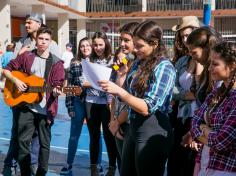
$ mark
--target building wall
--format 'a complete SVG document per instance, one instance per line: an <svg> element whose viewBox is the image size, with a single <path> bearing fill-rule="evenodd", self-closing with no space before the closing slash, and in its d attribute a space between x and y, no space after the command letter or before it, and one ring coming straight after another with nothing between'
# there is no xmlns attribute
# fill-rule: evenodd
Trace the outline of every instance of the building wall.
<svg viewBox="0 0 236 176"><path fill-rule="evenodd" d="M58 21L56 20L47 20L46 22L47 26L51 28L53 31L53 40L57 42L58 42L58 35L57 30L58 32Z"/></svg>
<svg viewBox="0 0 236 176"><path fill-rule="evenodd" d="M94 32L99 31L101 31L106 32L113 48L113 52L119 45L119 36L118 32L120 27L127 23L136 21L140 22L144 20L150 20L150 19L114 19L116 20L109 19L103 20L87 20L86 27L87 32L87 36L91 38ZM221 17L219 18L215 18L215 22L214 23L216 30L223 34L226 39L231 40L235 40L236 38L236 17ZM161 26L163 30L164 41L171 56L173 46L173 42L175 33L170 29L179 22L177 18L172 18L174 19L152 19L151 20L156 21L159 26ZM202 18L199 18L200 21L202 21Z"/></svg>
<svg viewBox="0 0 236 176"><path fill-rule="evenodd" d="M12 41L17 41L24 36L26 36L25 26L23 25L25 25L25 21L24 18L11 17L13 18L11 18L12 30Z"/></svg>

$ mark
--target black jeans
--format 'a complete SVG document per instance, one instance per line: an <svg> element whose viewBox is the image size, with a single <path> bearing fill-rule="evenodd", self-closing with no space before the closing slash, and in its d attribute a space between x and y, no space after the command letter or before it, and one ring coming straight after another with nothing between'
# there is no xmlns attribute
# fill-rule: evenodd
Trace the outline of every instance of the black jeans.
<svg viewBox="0 0 236 176"><path fill-rule="evenodd" d="M86 102L85 104L87 116L87 124L89 132L90 138L90 146L89 144L90 152L90 164L97 164L98 162L100 144L100 140L101 132L100 128L102 123L102 125L104 138L108 154L109 162L109 166L111 166L115 167L116 165L117 154L118 154L116 146L115 139L109 130L108 125L110 121L110 111L106 104L98 104L90 103Z"/></svg>
<svg viewBox="0 0 236 176"><path fill-rule="evenodd" d="M168 116L159 112L155 113L157 114L145 117L136 113L134 117L130 119L130 124L129 137L126 141L125 139L123 148L121 166L121 176L146 176L148 175L163 176L165 168L165 164L171 148L173 137L171 127Z"/></svg>
<svg viewBox="0 0 236 176"><path fill-rule="evenodd" d="M30 148L30 144L32 140L32 137L35 131L35 129L37 129L39 138L39 142L40 146L39 152L38 169L36 175L39 176L45 176L48 169L48 164L50 148L51 132L51 125L48 125L46 115L39 114L33 112L26 107L25 107L21 109L18 115L18 121L17 125L18 127L17 134L19 150L18 151L18 160L20 167L22 176L31 176L31 171L30 167L31 163Z"/></svg>
<svg viewBox="0 0 236 176"><path fill-rule="evenodd" d="M126 123L123 123L120 127L123 133L123 140L119 139L116 137L115 136L116 145L118 152L117 159L118 169L120 173L121 161L122 153L123 149L124 141L127 140L127 139L129 135L128 132L129 134L129 124L125 122Z"/></svg>
<svg viewBox="0 0 236 176"><path fill-rule="evenodd" d="M182 176L186 176L193 175L193 172L195 163L195 159L197 152L192 150L191 149L187 147L183 147L181 144L182 138L190 129L191 125L191 118L186 119L184 122L182 122L182 118L178 118L175 122L174 127L174 144L172 149L171 150L170 155L168 159L167 169L168 173L168 176L177 176L175 175Z"/></svg>

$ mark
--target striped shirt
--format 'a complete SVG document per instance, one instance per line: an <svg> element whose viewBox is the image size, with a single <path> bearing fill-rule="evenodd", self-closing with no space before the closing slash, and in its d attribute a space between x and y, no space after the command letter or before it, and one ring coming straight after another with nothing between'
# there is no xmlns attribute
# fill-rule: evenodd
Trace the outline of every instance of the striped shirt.
<svg viewBox="0 0 236 176"><path fill-rule="evenodd" d="M210 118L210 125L213 131L209 133L207 146L211 147L210 148L208 168L218 170L230 172L236 172L236 88L229 93L229 94L217 108L214 112L211 113ZM216 88L206 99L200 108L196 111L192 121L192 127L190 131L194 139L201 136L200 124L205 124L204 116L208 110L211 99L216 95Z"/></svg>
<svg viewBox="0 0 236 176"><path fill-rule="evenodd" d="M143 98L147 105L149 114L154 114L157 110L163 113L167 113L170 112L171 108L170 103L172 98L172 94L175 83L175 79L176 75L175 69L169 60L162 58L161 59L160 63L155 66L153 73L147 81L148 87L144 94ZM137 96L136 92L132 86L135 79L133 79L133 75L135 75L138 69L138 67L140 63L141 62L137 60L133 65L127 77L126 81L126 85L128 92L135 96ZM135 114L131 109L130 116L131 117Z"/></svg>

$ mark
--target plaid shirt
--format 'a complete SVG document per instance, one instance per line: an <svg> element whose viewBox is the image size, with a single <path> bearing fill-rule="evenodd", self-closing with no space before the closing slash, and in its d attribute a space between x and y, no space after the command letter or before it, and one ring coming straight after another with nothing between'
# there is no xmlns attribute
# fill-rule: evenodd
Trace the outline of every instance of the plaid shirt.
<svg viewBox="0 0 236 176"><path fill-rule="evenodd" d="M71 62L69 71L68 72L68 86L80 86L82 87L83 78L82 73L82 66L80 62ZM76 112L74 110L74 107L73 100L75 96L73 95L68 94L66 95L66 99L65 103L68 110L68 113L72 112Z"/></svg>
<svg viewBox="0 0 236 176"><path fill-rule="evenodd" d="M209 133L208 140L208 144L207 144L210 148L208 168L212 169L225 171L232 172L236 172L236 88L229 93L229 94L218 107L215 111L211 113L210 120L210 125L213 131ZM202 134L200 128L199 130L200 124L205 124L204 116L208 109L210 103L216 92L216 88L206 99L200 108L196 111L192 121L192 127L190 132L195 140L198 137Z"/></svg>
<svg viewBox="0 0 236 176"><path fill-rule="evenodd" d="M146 103L148 107L149 114L153 114L158 110L163 113L168 113L171 109L170 102L172 98L172 94L175 83L176 72L175 69L169 60L162 58L159 64L154 68L154 71L147 83L148 84L148 88L145 92L143 98ZM126 81L126 85L127 89L132 95L137 96L137 94L132 85L134 84L135 79L133 79L133 75L137 72L140 61L136 61L133 65L130 71ZM131 109L131 116L132 118L134 111L133 113Z"/></svg>

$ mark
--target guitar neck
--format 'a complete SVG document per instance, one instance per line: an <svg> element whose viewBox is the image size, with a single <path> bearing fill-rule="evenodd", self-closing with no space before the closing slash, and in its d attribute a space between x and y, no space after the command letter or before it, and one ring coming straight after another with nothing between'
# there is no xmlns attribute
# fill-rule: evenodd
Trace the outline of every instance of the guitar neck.
<svg viewBox="0 0 236 176"><path fill-rule="evenodd" d="M31 93L39 93L48 92L52 92L53 88L54 87L48 86L29 86L26 92ZM72 87L66 87L60 88L61 91L66 94L74 94L79 95L82 91L82 89L80 87L76 86Z"/></svg>
<svg viewBox="0 0 236 176"><path fill-rule="evenodd" d="M28 93L42 93L47 91L51 92L53 88L49 86L42 86L44 87L40 86L29 86L27 90Z"/></svg>

